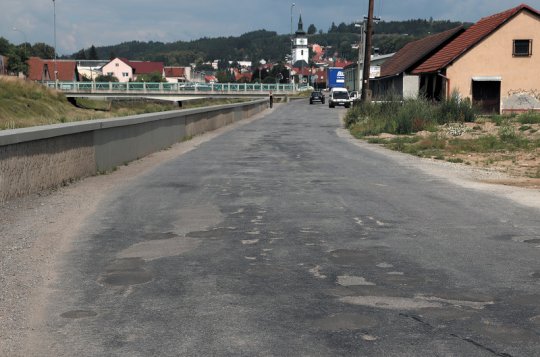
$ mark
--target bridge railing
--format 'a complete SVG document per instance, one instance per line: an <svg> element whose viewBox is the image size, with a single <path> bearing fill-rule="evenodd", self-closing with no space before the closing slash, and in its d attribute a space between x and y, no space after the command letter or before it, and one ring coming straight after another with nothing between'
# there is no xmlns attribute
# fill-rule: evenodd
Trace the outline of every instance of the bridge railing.
<svg viewBox="0 0 540 357"><path fill-rule="evenodd" d="M282 93L290 93L299 90L294 84L288 84L240 83L210 83L188 82L177 83L133 82L88 82L66 81L46 81L42 83L50 88L66 92L89 93L169 93L171 94L186 92L236 93L247 92L252 93L256 92L263 93L267 93L271 91L277 94Z"/></svg>

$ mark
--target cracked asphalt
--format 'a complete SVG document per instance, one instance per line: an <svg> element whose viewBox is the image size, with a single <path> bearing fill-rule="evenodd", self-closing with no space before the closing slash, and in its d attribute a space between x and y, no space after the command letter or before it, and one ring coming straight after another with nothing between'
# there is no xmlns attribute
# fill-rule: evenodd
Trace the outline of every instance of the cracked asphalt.
<svg viewBox="0 0 540 357"><path fill-rule="evenodd" d="M338 134L340 109L300 102L277 106L264 117L223 134L128 181L103 199L72 239L68 250L58 259L54 279L48 283L46 296L30 335L25 355L92 356L540 356L540 210L483 191L458 185L379 152L356 146Z"/></svg>

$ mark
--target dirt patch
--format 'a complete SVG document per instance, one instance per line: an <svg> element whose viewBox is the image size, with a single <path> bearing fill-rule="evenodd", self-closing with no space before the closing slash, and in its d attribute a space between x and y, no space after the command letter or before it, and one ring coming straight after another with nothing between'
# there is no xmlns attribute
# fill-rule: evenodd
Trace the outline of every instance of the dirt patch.
<svg viewBox="0 0 540 357"><path fill-rule="evenodd" d="M395 150L406 152L419 156L488 170L504 174L504 178L480 180L483 182L534 189L540 189L540 148L538 144L540 137L540 124L521 124L515 120L506 119L497 124L488 120L481 119L474 123L456 123L440 126L437 132L422 131L415 134L398 136L384 133L376 136L366 137L368 141L375 142Z"/></svg>

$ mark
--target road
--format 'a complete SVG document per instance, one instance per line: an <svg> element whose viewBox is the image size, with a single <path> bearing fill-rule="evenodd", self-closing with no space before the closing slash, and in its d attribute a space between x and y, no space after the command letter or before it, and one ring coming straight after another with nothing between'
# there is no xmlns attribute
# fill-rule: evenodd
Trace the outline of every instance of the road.
<svg viewBox="0 0 540 357"><path fill-rule="evenodd" d="M428 174L380 152L364 149L337 134L339 114L345 109L301 102L277 106L261 119L225 133L129 181L102 201L73 239L69 251L62 256L32 337L29 354L63 356L539 356L540 352L540 225L538 210Z"/></svg>

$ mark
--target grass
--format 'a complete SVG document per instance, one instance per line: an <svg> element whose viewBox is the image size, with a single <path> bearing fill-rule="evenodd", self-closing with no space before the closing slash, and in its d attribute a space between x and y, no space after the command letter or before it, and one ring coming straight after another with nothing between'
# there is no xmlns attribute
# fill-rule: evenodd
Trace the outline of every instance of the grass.
<svg viewBox="0 0 540 357"><path fill-rule="evenodd" d="M522 167L523 176L540 179L540 167L521 161L523 157L536 158L540 148L540 138L534 134L539 130L540 114L535 113L507 116L474 116L474 110L468 103L459 101L455 98L439 105L428 102L422 98L413 100L382 102L358 106L350 110L345 117L345 123L353 135L358 138L365 138L369 143L380 144L390 149L418 156L468 165L499 166L508 167L513 164L512 172L518 172L516 168ZM394 134L390 136L377 136L382 133ZM494 123L496 128L494 131L488 123ZM472 125L465 125L464 122L472 122Z"/></svg>
<svg viewBox="0 0 540 357"><path fill-rule="evenodd" d="M519 123L524 124L540 124L540 113L527 112L529 113L524 113L518 116L517 118Z"/></svg>
<svg viewBox="0 0 540 357"><path fill-rule="evenodd" d="M70 122L85 120L99 119L173 110L241 102L241 99L203 99L184 102L182 108L175 106L171 103L160 101L146 101L142 100L116 101L112 102L103 100L77 99L76 106L72 105L62 93L51 90L39 84L14 78L2 78L0 80L0 130Z"/></svg>
<svg viewBox="0 0 540 357"><path fill-rule="evenodd" d="M435 131L438 125L453 123L473 122L476 118L475 111L468 101L460 100L458 94L454 93L449 100L435 104L422 97L411 99L400 100L390 97L383 101L375 103L360 103L347 113L344 119L345 124L356 137L372 136L382 133L398 134L399 135L416 133L420 131Z"/></svg>

